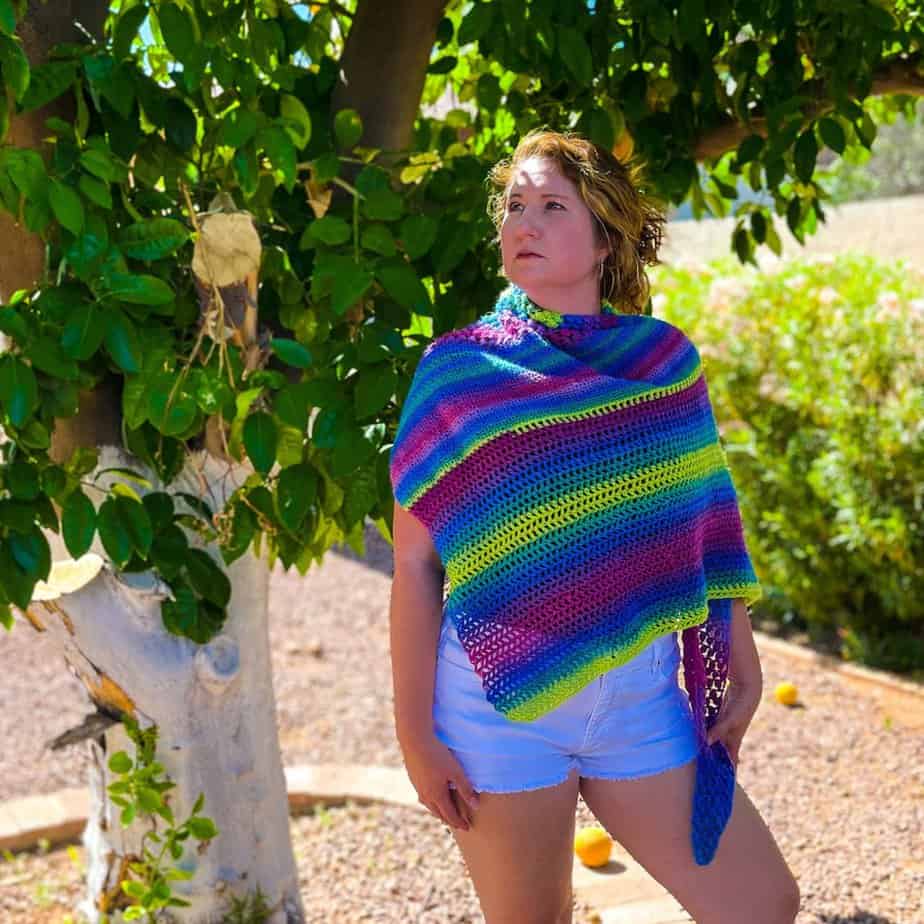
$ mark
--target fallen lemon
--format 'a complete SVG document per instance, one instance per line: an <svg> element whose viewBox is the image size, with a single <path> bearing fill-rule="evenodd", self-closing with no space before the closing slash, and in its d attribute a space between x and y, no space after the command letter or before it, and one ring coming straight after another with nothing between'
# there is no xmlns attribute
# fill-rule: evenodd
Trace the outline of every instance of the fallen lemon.
<svg viewBox="0 0 924 924"><path fill-rule="evenodd" d="M597 867L605 865L609 860L613 844L612 838L605 829L599 826L585 826L576 833L574 844L576 854L583 864L589 867Z"/></svg>
<svg viewBox="0 0 924 924"><path fill-rule="evenodd" d="M795 704L798 699L798 691L796 686L787 680L778 684L775 689L774 694L777 701L784 705L790 706Z"/></svg>

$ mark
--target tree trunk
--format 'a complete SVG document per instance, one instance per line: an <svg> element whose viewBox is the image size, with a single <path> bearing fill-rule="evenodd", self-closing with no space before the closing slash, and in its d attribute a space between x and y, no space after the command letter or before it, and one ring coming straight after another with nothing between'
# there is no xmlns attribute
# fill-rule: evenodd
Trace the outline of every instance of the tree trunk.
<svg viewBox="0 0 924 924"><path fill-rule="evenodd" d="M174 882L173 891L192 905L173 911L178 921L196 924L224 921L231 895L241 896L260 888L273 911L272 924L293 924L304 920L289 832L287 793L278 739L268 636L267 607L269 573L265 562L248 553L227 568L233 590L223 631L204 646L166 632L159 609L167 588L148 573L118 575L106 564L88 584L51 601L34 601L25 615L37 630L50 632L60 641L67 661L105 713L129 713L142 727L159 726L156 758L176 785L169 800L178 824L188 817L200 792L206 798L200 813L213 819L220 832L200 854L192 840L186 842L184 856L174 864L193 873L191 880ZM84 839L88 854L88 892L79 910L96 924L107 907L111 915L126 899L119 886L126 858L141 855L140 841L151 822L138 818L125 829L106 789L114 778L107 764L112 754L123 749L134 759L134 746L119 723L92 742L91 811ZM216 512L253 469L221 462L205 452L189 457L186 467L169 489L205 495ZM156 475L114 446L100 452L99 467L128 466L146 475L158 491ZM48 533L54 561L70 557L60 537ZM98 492L87 490L95 504L102 501L113 475L102 475ZM98 537L91 551L106 558ZM160 831L166 823L156 815Z"/></svg>
<svg viewBox="0 0 924 924"><path fill-rule="evenodd" d="M344 108L354 108L363 121L362 145L380 148L390 152L408 148L412 138L413 124L419 108L429 59L447 0L404 0L384 4L378 0L360 0L343 51L340 71L342 79L335 88L332 100L332 115Z"/></svg>
<svg viewBox="0 0 924 924"><path fill-rule="evenodd" d="M190 902L190 907L172 911L175 920L198 924L226 920L232 896L243 896L259 887L273 911L269 920L276 924L295 924L304 920L288 823L288 802L278 738L268 642L267 607L269 574L265 563L249 553L227 568L233 591L223 632L204 647L165 631L159 607L168 588L150 575L117 574L97 538L93 548L105 565L87 585L49 601L34 600L25 615L37 630L51 632L60 640L67 663L81 679L98 709L108 715L131 715L142 729L158 726L157 759L175 786L167 797L178 824L187 819L200 792L205 798L200 812L214 821L220 833L200 850L190 838L177 865L194 875L170 884L174 893ZM92 740L91 811L84 838L88 854L87 894L80 910L94 923L106 912L114 922L127 901L119 880L128 877L126 859L140 855L141 838L155 817L158 831L167 825L159 816L140 815L125 829L107 788L116 778L108 766L109 756L122 749L134 758L134 746L119 722ZM91 392L82 393L77 417L56 421L50 456L60 462L79 446L100 447L99 468L126 467L145 474L158 490L157 475L120 447L120 382L113 376ZM100 36L107 3L91 0L68 6L35 4L18 30L32 65L43 62L52 44L80 39L73 26L77 19L92 33ZM4 240L0 266L4 301L15 289L34 287L43 272L44 243L5 214L0 217ZM183 472L168 489L206 495L215 513L253 470L249 465L232 464L206 452L189 455ZM50 115L71 119L70 100L12 119L10 141L48 154L42 142L44 120ZM47 532L54 562L71 558L60 536ZM98 507L113 476L100 476L100 491L86 490ZM255 319L248 315L247 339L253 339ZM210 439L213 451L221 441Z"/></svg>

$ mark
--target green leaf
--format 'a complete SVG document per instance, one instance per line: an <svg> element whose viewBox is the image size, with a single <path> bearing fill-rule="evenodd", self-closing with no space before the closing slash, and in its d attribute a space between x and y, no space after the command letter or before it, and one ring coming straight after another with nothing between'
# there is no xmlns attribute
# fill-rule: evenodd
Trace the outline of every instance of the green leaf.
<svg viewBox="0 0 924 924"><path fill-rule="evenodd" d="M7 35L13 35L16 27L16 16L12 0L0 0L0 31Z"/></svg>
<svg viewBox="0 0 924 924"><path fill-rule="evenodd" d="M284 93L280 97L280 113L285 122L284 127L289 133L298 149L303 149L311 139L312 125L310 115L301 101L293 95Z"/></svg>
<svg viewBox="0 0 924 924"><path fill-rule="evenodd" d="M397 373L391 365L386 363L382 363L375 366L363 368L358 380L354 395L354 406L356 418L360 420L373 414L387 406L395 392L397 385Z"/></svg>
<svg viewBox="0 0 924 924"><path fill-rule="evenodd" d="M38 386L33 370L18 357L7 354L0 356L0 400L14 426L21 427L32 414L38 403Z"/></svg>
<svg viewBox="0 0 924 924"><path fill-rule="evenodd" d="M110 758L108 762L108 767L113 773L120 774L125 774L131 771L134 765L132 760L125 751L116 751Z"/></svg>
<svg viewBox="0 0 924 924"><path fill-rule="evenodd" d="M846 136L843 128L836 120L829 118L822 118L818 124L820 136L825 145L837 154L842 154L846 147Z"/></svg>
<svg viewBox="0 0 924 924"><path fill-rule="evenodd" d="M813 126L810 126L800 134L796 142L793 153L796 175L802 182L807 183L811 182L815 167L818 149Z"/></svg>
<svg viewBox="0 0 924 924"><path fill-rule="evenodd" d="M115 564L119 567L124 566L133 555L134 546L132 534L123 520L118 501L125 499L108 497L102 504L98 512L97 526L102 543L107 553Z"/></svg>
<svg viewBox="0 0 924 924"><path fill-rule="evenodd" d="M369 219L387 221L396 220L404 214L404 203L401 197L389 188L371 190L362 201L362 208L364 213Z"/></svg>
<svg viewBox="0 0 924 924"><path fill-rule="evenodd" d="M23 610L27 609L31 601L37 577L26 573L15 560L9 542L0 542L0 584L7 599L18 607Z"/></svg>
<svg viewBox="0 0 924 924"><path fill-rule="evenodd" d="M472 42L477 41L486 34L491 25L495 5L477 1L463 19L458 30L457 39L460 47Z"/></svg>
<svg viewBox="0 0 924 924"><path fill-rule="evenodd" d="M178 221L168 218L156 218L130 225L121 231L117 240L120 249L125 256L149 262L160 259L173 253L186 243L190 236L186 227Z"/></svg>
<svg viewBox="0 0 924 924"><path fill-rule="evenodd" d="M0 34L0 63L2 67L4 83L12 89L14 96L17 101L22 99L28 88L30 77L29 63L19 42Z"/></svg>
<svg viewBox="0 0 924 924"><path fill-rule="evenodd" d="M241 188L245 195L250 196L256 191L258 180L259 165L258 165L255 145L252 141L237 149L232 160L235 173Z"/></svg>
<svg viewBox="0 0 924 924"><path fill-rule="evenodd" d="M140 373L142 365L142 359L141 346L135 326L127 316L121 312L109 310L106 314L105 344L110 355L123 372L134 374Z"/></svg>
<svg viewBox="0 0 924 924"><path fill-rule="evenodd" d="M311 407L309 383L287 384L276 394L273 408L276 415L282 422L302 432L306 430Z"/></svg>
<svg viewBox="0 0 924 924"><path fill-rule="evenodd" d="M116 299L134 304L151 305L158 305L167 304L174 301L175 295L171 287L164 281L154 276L148 275L117 273L113 273L108 276L109 292Z"/></svg>
<svg viewBox="0 0 924 924"><path fill-rule="evenodd" d="M341 162L339 156L334 152L328 152L316 158L312 163L313 177L315 182L319 184L323 184L327 183L339 174Z"/></svg>
<svg viewBox="0 0 924 924"><path fill-rule="evenodd" d="M322 243L332 246L343 244L352 237L352 228L344 219L333 215L326 215L311 223L308 227L308 231L311 238Z"/></svg>
<svg viewBox="0 0 924 924"><path fill-rule="evenodd" d="M163 797L157 790L151 787L142 786L138 788L136 796L138 804L145 812L154 813L163 805Z"/></svg>
<svg viewBox="0 0 924 924"><path fill-rule="evenodd" d="M70 89L76 79L79 65L76 61L51 61L33 69L31 73L28 89L20 101L21 111L29 111L43 107L59 97Z"/></svg>
<svg viewBox="0 0 924 924"><path fill-rule="evenodd" d="M189 60L193 53L198 39L196 23L187 10L183 9L172 3L162 3L157 10L157 15L164 41L171 54L181 63Z"/></svg>
<svg viewBox="0 0 924 924"><path fill-rule="evenodd" d="M397 260L384 263L376 269L376 276L383 286L386 292L404 307L411 309L419 313L425 313L431 305L429 294L412 267L403 261Z"/></svg>
<svg viewBox="0 0 924 924"><path fill-rule="evenodd" d="M167 408L174 382L172 375L159 375L153 382L149 383L148 400L148 415L152 424L165 435L176 436L186 431L192 423L198 410L195 398L181 386L176 388L173 394L172 403Z"/></svg>
<svg viewBox="0 0 924 924"><path fill-rule="evenodd" d="M284 362L291 366L298 368L307 368L312 364L313 360L311 353L305 346L295 340L283 338L273 338L270 345L273 352Z"/></svg>
<svg viewBox="0 0 924 924"><path fill-rule="evenodd" d="M184 153L189 151L196 141L197 123L195 114L183 100L176 97L170 97L165 103L166 119L166 133L167 141Z"/></svg>
<svg viewBox="0 0 924 924"><path fill-rule="evenodd" d="M108 184L95 178L83 174L79 179L78 184L79 190L85 198L104 209L108 210L112 210L112 199L110 189Z"/></svg>
<svg viewBox="0 0 924 924"><path fill-rule="evenodd" d="M342 109L336 115L334 121L334 131L338 144L344 148L353 148L360 141L363 130L362 121L358 113L352 109Z"/></svg>
<svg viewBox="0 0 924 924"><path fill-rule="evenodd" d="M218 830L211 819L203 817L191 817L187 823L192 836L197 840L201 841L214 839L218 834Z"/></svg>
<svg viewBox="0 0 924 924"><path fill-rule="evenodd" d="M277 480L275 502L280 521L288 529L292 531L296 530L307 514L312 502L316 498L318 476L313 467L306 463L299 463L282 469Z"/></svg>
<svg viewBox="0 0 924 924"><path fill-rule="evenodd" d="M397 248L394 238L385 224L373 224L365 227L361 236L361 244L363 248L391 258L397 254Z"/></svg>
<svg viewBox="0 0 924 924"><path fill-rule="evenodd" d="M751 261L752 257L752 244L750 236L746 228L738 227L733 234L733 247L740 261L744 263Z"/></svg>
<svg viewBox="0 0 924 924"><path fill-rule="evenodd" d="M66 546L72 557L78 558L86 553L90 548L96 529L97 518L94 506L81 489L77 488L67 499L62 508L62 532Z"/></svg>
<svg viewBox="0 0 924 924"><path fill-rule="evenodd" d="M373 278L366 270L351 263L349 269L335 278L332 289L331 308L338 315L342 315L363 296L372 284Z"/></svg>
<svg viewBox="0 0 924 924"><path fill-rule="evenodd" d="M122 808L120 815L120 823L123 827L127 827L132 824L136 816L136 807L133 803ZM146 891L146 887L140 882L122 881L122 888L130 895L135 891L141 893L135 897L140 897ZM137 890L128 891L132 886L136 886Z"/></svg>
<svg viewBox="0 0 924 924"><path fill-rule="evenodd" d="M765 141L763 137L759 135L753 134L742 140L738 148L737 159L739 165L744 165L754 160L759 156L765 145Z"/></svg>
<svg viewBox="0 0 924 924"><path fill-rule="evenodd" d="M256 470L264 474L268 473L276 459L277 434L275 422L270 414L258 411L248 416L243 427L243 442L248 455Z"/></svg>
<svg viewBox="0 0 924 924"><path fill-rule="evenodd" d="M94 355L102 342L105 332L105 322L103 313L94 304L83 304L73 311L66 325L62 334L61 346L66 354L73 359L86 360Z"/></svg>
<svg viewBox="0 0 924 924"><path fill-rule="evenodd" d="M11 532L7 538L14 558L23 570L31 576L44 580L49 576L51 565L51 555L48 543L42 532L38 528L34 528L28 533Z"/></svg>
<svg viewBox="0 0 924 924"><path fill-rule="evenodd" d="M58 379L76 379L80 374L77 364L66 354L59 343L46 334L43 335L29 345L29 358L35 368Z"/></svg>
<svg viewBox="0 0 924 924"><path fill-rule="evenodd" d="M141 3L120 13L117 20L113 34L113 41L112 48L114 57L119 60L128 56L131 50L131 45L148 13L147 3Z"/></svg>
<svg viewBox="0 0 924 924"><path fill-rule="evenodd" d="M7 307L0 307L0 331L12 337L23 345L28 339L28 329L26 323L23 318L15 309Z"/></svg>
<svg viewBox="0 0 924 924"><path fill-rule="evenodd" d="M8 631L12 631L15 622L10 605L5 603L0 605L0 624Z"/></svg>
<svg viewBox="0 0 924 924"><path fill-rule="evenodd" d="M281 127L277 125L271 125L260 133L258 140L274 168L282 174L284 187L290 192L293 188L296 178L296 168L297 156L295 147L288 133Z"/></svg>
<svg viewBox="0 0 924 924"><path fill-rule="evenodd" d="M193 587L199 594L219 607L226 607L231 597L231 584L227 576L221 568L208 553L200 549L192 548L187 551L186 563L189 580Z"/></svg>
<svg viewBox="0 0 924 924"><path fill-rule="evenodd" d="M558 31L559 53L567 68L581 87L590 87L593 77L593 67L590 48L584 36L571 26L564 26Z"/></svg>
<svg viewBox="0 0 924 924"><path fill-rule="evenodd" d="M258 115L239 106L223 117L219 134L219 143L236 149L242 147L256 135L259 127Z"/></svg>
<svg viewBox="0 0 924 924"><path fill-rule="evenodd" d="M186 565L189 545L185 535L179 526L172 523L164 528L156 530L152 544L150 554L151 559L167 580L172 580L182 569Z"/></svg>
<svg viewBox="0 0 924 924"><path fill-rule="evenodd" d="M437 59L429 64L426 70L427 74L446 74L454 70L458 63L458 58L453 55L447 55Z"/></svg>
<svg viewBox="0 0 924 924"><path fill-rule="evenodd" d="M56 179L52 179L49 185L48 194L50 205L55 216L61 225L76 235L80 234L83 228L85 219L83 205L79 195L75 190Z"/></svg>
<svg viewBox="0 0 924 924"><path fill-rule="evenodd" d="M81 153L80 162L84 169L105 182L114 182L119 180L121 172L108 152L98 148L91 148Z"/></svg>
<svg viewBox="0 0 924 924"><path fill-rule="evenodd" d="M767 232L767 222L766 217L762 212L756 211L751 214L750 220L751 222L751 228L754 239L758 244L765 243Z"/></svg>
<svg viewBox="0 0 924 924"><path fill-rule="evenodd" d="M38 470L24 458L20 457L9 463L6 469L6 486L9 490L13 498L20 500L34 500L40 493Z"/></svg>
<svg viewBox="0 0 924 924"><path fill-rule="evenodd" d="M401 241L407 254L412 260L416 260L423 256L433 245L439 225L435 220L428 215L410 215L401 222Z"/></svg>

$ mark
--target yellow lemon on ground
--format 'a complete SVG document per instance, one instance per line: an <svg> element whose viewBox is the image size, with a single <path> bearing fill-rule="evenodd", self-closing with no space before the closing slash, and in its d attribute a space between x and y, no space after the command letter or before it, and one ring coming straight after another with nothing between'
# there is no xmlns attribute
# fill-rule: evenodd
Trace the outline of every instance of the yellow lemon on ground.
<svg viewBox="0 0 924 924"><path fill-rule="evenodd" d="M605 829L599 826L585 826L578 831L575 837L575 853L584 865L591 867L597 867L605 865L609 860L613 844L612 838Z"/></svg>
<svg viewBox="0 0 924 924"><path fill-rule="evenodd" d="M798 699L798 691L796 686L787 680L778 684L775 689L774 694L777 701L782 704L789 706L794 705Z"/></svg>

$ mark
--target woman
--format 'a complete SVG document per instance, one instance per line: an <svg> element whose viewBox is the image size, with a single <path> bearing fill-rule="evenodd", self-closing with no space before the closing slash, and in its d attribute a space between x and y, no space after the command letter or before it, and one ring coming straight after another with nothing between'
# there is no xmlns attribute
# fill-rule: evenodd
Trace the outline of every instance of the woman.
<svg viewBox="0 0 924 924"><path fill-rule="evenodd" d="M584 138L543 131L524 136L511 159L494 167L492 207L508 287L489 312L467 327L437 337L423 353L405 401L389 464L395 496L391 644L397 733L410 778L424 806L453 828L488 924L557 924L571 921L573 844L577 793L609 832L702 924L791 924L799 908L799 889L768 828L734 777L741 740L761 700L762 678L747 607L762 594L745 547L738 510L696 349L678 328L640 313L649 293L644 265L655 263L664 217L639 188L640 174ZM677 684L682 636L685 692ZM443 577L451 591L443 604Z"/></svg>

